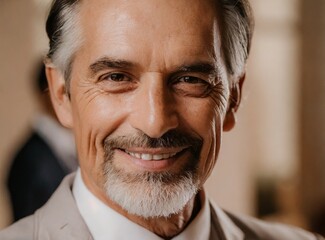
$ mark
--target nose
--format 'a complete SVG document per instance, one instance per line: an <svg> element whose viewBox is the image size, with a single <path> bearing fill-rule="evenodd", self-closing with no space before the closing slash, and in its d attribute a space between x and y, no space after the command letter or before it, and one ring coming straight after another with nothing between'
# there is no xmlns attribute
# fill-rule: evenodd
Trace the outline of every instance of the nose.
<svg viewBox="0 0 325 240"><path fill-rule="evenodd" d="M141 131L148 136L152 138L158 138L162 136L167 132L178 127L179 123L178 115L176 109L176 103L173 98L172 93L168 90L168 86L164 82L162 78L157 74L154 76L149 76L144 79L142 79L140 85L136 91L134 98L133 104L133 108L132 113L130 117L130 122L133 128Z"/></svg>

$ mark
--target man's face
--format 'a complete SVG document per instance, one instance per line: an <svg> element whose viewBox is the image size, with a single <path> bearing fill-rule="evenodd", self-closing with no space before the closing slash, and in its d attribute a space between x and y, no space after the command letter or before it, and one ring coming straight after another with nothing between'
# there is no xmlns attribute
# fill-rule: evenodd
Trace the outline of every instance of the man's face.
<svg viewBox="0 0 325 240"><path fill-rule="evenodd" d="M161 202L161 208L172 202L182 202L165 213L159 212L144 213L144 216L167 215L179 211L194 195L206 180L215 164L220 144L222 131L228 103L229 93L225 67L220 54L217 20L212 1L177 0L100 0L94 1L89 0L81 2L80 19L82 45L75 55L72 67L70 91L71 99L62 102L68 111L56 110L62 122L74 130L83 179L90 190L103 200L110 199L131 213L138 214L151 206L144 206L144 209L132 211L138 198L142 198L138 205L153 204L153 209L158 208L158 199L166 197L168 202ZM183 200L173 201L179 194ZM151 198L147 202L142 199Z"/></svg>

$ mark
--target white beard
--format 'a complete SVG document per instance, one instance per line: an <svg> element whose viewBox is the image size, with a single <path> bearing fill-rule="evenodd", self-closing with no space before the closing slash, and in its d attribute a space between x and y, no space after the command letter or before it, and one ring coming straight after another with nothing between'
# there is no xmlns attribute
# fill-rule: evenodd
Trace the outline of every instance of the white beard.
<svg viewBox="0 0 325 240"><path fill-rule="evenodd" d="M107 196L129 213L146 218L163 217L167 217L173 214L180 212L190 200L199 191L199 181L197 176L196 169L188 169L176 174L165 172L160 173L146 172L138 174L136 173L128 173L115 167L113 161L106 161L104 168L106 180L105 185Z"/></svg>
<svg viewBox="0 0 325 240"><path fill-rule="evenodd" d="M137 132L135 135L114 137L108 136L104 141L105 160L103 164L103 171L105 179L105 183L106 195L128 213L146 218L164 217L168 217L173 214L179 213L194 196L198 192L200 185L198 165L199 165L200 154L203 141L199 138L183 132L174 130L166 133L161 138L151 138L141 132ZM118 159L114 159L114 149L127 149L131 147L160 148L187 147L191 146L188 150L191 154L184 165L179 169L177 173L163 172L128 172L128 170L118 168L114 163L114 160L118 161Z"/></svg>

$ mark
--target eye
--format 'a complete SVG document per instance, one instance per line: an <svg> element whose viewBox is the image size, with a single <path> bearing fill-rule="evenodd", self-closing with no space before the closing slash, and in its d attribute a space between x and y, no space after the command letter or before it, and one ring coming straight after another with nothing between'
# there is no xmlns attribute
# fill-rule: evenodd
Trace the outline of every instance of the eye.
<svg viewBox="0 0 325 240"><path fill-rule="evenodd" d="M178 81L181 82L192 84L197 84L201 83L204 84L205 82L205 81L197 77L189 76L186 76L179 78Z"/></svg>
<svg viewBox="0 0 325 240"><path fill-rule="evenodd" d="M107 74L101 77L100 76L100 80L112 81L115 82L130 81L130 77L129 77L126 75L122 73L109 73L111 74Z"/></svg>
<svg viewBox="0 0 325 240"><path fill-rule="evenodd" d="M105 91L113 93L120 93L127 92L132 90L137 86L137 82L135 78L132 75L121 72L110 72L99 76L98 81L99 86Z"/></svg>
<svg viewBox="0 0 325 240"><path fill-rule="evenodd" d="M178 93L186 96L195 97L206 97L208 94L210 89L212 88L209 82L199 77L193 76L181 76L172 81L172 84L174 91Z"/></svg>

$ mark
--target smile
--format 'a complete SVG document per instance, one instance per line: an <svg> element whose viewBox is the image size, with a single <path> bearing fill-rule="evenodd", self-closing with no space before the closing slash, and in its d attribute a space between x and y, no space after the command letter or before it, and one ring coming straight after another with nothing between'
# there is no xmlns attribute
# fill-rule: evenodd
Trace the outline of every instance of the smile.
<svg viewBox="0 0 325 240"><path fill-rule="evenodd" d="M180 152L182 151L176 152L166 153L160 154L156 154L142 153L138 153L132 152L125 150L125 152L131 156L136 158L139 159L147 161L156 161L168 159L174 156Z"/></svg>

